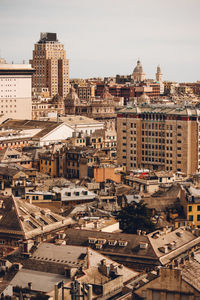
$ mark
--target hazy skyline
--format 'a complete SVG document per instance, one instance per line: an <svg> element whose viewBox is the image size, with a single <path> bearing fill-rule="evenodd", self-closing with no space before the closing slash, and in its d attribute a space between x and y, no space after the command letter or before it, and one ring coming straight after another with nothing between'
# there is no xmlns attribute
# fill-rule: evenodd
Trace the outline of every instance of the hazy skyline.
<svg viewBox="0 0 200 300"><path fill-rule="evenodd" d="M40 32L56 32L60 42L64 44L70 63L70 78L78 77L113 76L117 74L125 75L131 73L139 57L141 61L147 78L155 78L156 67L160 63L164 80L187 81L195 81L200 80L200 55L200 41L199 37L200 21L199 15L200 5L200 0L170 0L166 1L160 0L126 0L122 1L116 0L56 0L0 0L0 30L1 34L0 55L9 62L21 63L24 59L27 63L32 56L33 45L39 40Z"/></svg>

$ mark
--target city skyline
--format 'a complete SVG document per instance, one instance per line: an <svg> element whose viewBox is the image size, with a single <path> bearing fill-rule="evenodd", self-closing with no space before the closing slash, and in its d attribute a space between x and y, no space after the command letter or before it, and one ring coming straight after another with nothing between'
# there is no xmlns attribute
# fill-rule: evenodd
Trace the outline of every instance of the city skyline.
<svg viewBox="0 0 200 300"><path fill-rule="evenodd" d="M155 78L156 68L160 63L163 74L163 80L169 80L181 82L185 81L192 82L200 79L199 73L200 63L199 55L200 43L196 33L200 27L200 21L198 15L200 4L199 0L185 1L180 0L163 2L156 0L149 2L144 0L140 1L134 1L126 0L122 3L117 0L101 1L101 7L97 1L88 0L62 1L57 2L53 0L33 1L17 0L2 0L0 6L1 41L0 54L9 63L22 63L24 59L27 63L31 59L33 46L39 39L40 32L57 32L58 39L65 47L70 63L70 78L78 77L80 78L122 75L131 74L138 58L142 61L143 68L148 78Z"/></svg>

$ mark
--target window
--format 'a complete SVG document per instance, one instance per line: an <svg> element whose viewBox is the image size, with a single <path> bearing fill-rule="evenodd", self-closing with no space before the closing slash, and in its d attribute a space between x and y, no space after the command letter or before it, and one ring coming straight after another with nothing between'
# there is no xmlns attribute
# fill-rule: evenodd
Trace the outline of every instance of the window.
<svg viewBox="0 0 200 300"><path fill-rule="evenodd" d="M190 215L189 217L189 221L193 221L193 215Z"/></svg>
<svg viewBox="0 0 200 300"><path fill-rule="evenodd" d="M197 221L200 221L200 215L197 215Z"/></svg>
<svg viewBox="0 0 200 300"><path fill-rule="evenodd" d="M188 211L191 212L192 210L192 206L188 206Z"/></svg>
<svg viewBox="0 0 200 300"><path fill-rule="evenodd" d="M200 211L200 205L197 205L197 211Z"/></svg>

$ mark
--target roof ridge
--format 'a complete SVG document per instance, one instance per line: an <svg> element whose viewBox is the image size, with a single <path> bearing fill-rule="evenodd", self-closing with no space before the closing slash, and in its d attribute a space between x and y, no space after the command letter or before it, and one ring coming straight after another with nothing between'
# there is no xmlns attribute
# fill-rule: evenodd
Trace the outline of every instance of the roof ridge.
<svg viewBox="0 0 200 300"><path fill-rule="evenodd" d="M22 222L19 215L19 209L16 202L15 198L12 194L13 205L14 204L16 211L18 220L21 228L24 234L25 237L25 230Z"/></svg>

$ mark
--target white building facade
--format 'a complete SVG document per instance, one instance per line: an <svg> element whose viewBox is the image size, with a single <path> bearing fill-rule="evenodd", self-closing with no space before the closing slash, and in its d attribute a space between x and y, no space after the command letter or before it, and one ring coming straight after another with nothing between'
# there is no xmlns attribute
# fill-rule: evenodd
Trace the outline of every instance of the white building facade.
<svg viewBox="0 0 200 300"><path fill-rule="evenodd" d="M34 71L30 65L20 64L0 64L0 115L3 115L5 117L17 119L32 119L32 75Z"/></svg>

